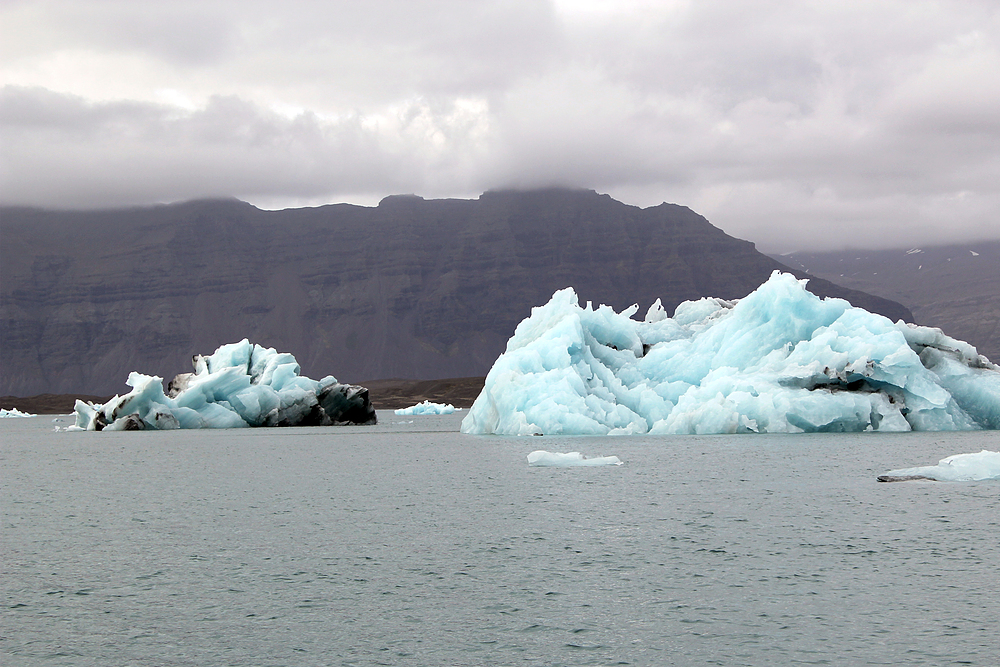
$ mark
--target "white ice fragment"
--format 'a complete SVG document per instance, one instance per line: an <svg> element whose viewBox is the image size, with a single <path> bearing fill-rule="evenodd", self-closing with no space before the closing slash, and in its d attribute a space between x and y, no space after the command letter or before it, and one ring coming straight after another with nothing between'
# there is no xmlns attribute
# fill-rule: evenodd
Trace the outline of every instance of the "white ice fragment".
<svg viewBox="0 0 1000 667"><path fill-rule="evenodd" d="M394 414L402 416L417 415L436 415L451 414L455 412L456 408L450 404L444 404L436 403L426 400L409 407L394 410Z"/></svg>
<svg viewBox="0 0 1000 667"><path fill-rule="evenodd" d="M839 299L815 297L793 276L776 272L763 285L740 301L705 298L680 304L670 319L653 307L642 322L631 318L634 308L619 314L606 306L581 308L573 288L561 290L518 325L504 352L493 364L483 389L461 425L463 433L519 435L550 434L682 434L1000 429L1000 369L967 343L948 337L937 329L891 321Z"/></svg>
<svg viewBox="0 0 1000 667"><path fill-rule="evenodd" d="M0 418L15 418L34 417L38 415L20 411L17 408L5 409L0 408Z"/></svg>
<svg viewBox="0 0 1000 667"><path fill-rule="evenodd" d="M536 450L527 455L528 466L539 467L565 467L622 465L622 461L616 456L610 456L586 457L579 452L558 453L541 450Z"/></svg>
<svg viewBox="0 0 1000 667"><path fill-rule="evenodd" d="M885 477L890 478L923 478L941 481L967 481L1000 480L1000 452L994 452L985 449L978 453L958 454L941 459L937 465L909 468L890 471Z"/></svg>
<svg viewBox="0 0 1000 667"><path fill-rule="evenodd" d="M668 319L668 316L661 302L661 299L657 298L649 308L644 318L644 322L653 323Z"/></svg>

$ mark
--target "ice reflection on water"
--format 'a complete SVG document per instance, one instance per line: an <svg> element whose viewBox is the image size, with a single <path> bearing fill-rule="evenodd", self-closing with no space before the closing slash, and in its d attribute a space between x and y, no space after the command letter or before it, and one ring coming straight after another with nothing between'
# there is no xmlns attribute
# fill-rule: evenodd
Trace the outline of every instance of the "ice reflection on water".
<svg viewBox="0 0 1000 667"><path fill-rule="evenodd" d="M3 663L11 665L433 665L950 664L994 665L1000 624L1000 483L877 483L874 478L888 469L932 463L950 454L1000 448L1000 433L588 438L472 437L456 433L463 414L403 419L387 412L378 427L119 433L52 433L51 417L3 421L0 478L2 487ZM626 465L594 468L532 468L524 456L538 448L620 456Z"/></svg>

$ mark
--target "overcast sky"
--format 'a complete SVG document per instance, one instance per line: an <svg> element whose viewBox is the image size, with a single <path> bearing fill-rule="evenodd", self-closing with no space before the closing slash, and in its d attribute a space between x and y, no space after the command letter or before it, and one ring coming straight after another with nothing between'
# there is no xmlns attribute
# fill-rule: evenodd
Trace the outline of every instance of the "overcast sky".
<svg viewBox="0 0 1000 667"><path fill-rule="evenodd" d="M232 195L268 209L346 201L370 205L389 194L413 193L428 197L474 197L488 189L561 185L591 188L640 207L669 201L689 206L723 229L768 251L874 246L893 247L1000 237L1000 4L996 0L716 1L569 0L284 2L262 1L0 0L0 199L5 203L66 207L120 206Z"/></svg>

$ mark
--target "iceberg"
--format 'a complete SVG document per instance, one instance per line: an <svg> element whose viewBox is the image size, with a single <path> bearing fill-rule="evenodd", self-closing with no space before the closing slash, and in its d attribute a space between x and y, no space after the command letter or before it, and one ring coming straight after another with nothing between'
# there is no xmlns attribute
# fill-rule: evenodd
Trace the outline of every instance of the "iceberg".
<svg viewBox="0 0 1000 667"><path fill-rule="evenodd" d="M399 415L436 415L451 414L455 412L456 408L450 404L444 404L434 403L428 400L426 400L409 407L394 410L394 414Z"/></svg>
<svg viewBox="0 0 1000 667"><path fill-rule="evenodd" d="M894 470L877 478L881 482L887 482L923 479L941 481L967 481L1000 480L1000 452L994 452L985 449L978 453L958 454L941 459L937 465Z"/></svg>
<svg viewBox="0 0 1000 667"><path fill-rule="evenodd" d="M0 408L0 418L16 418L33 417L38 416L27 412L23 412L15 408L8 409L4 409Z"/></svg>
<svg viewBox="0 0 1000 667"><path fill-rule="evenodd" d="M193 356L194 373L179 374L169 383L167 393L163 389L162 378L133 372L126 382L133 389L124 396L116 396L102 406L77 400L75 406L75 424L66 430L125 430L199 428L229 428L271 426L300 426L346 424L376 424L376 416L365 387L339 383L332 375L317 381L300 375L300 368L293 355L244 341L221 346L211 356Z"/></svg>
<svg viewBox="0 0 1000 667"><path fill-rule="evenodd" d="M594 466L622 465L622 461L616 456L586 457L579 452L560 453L538 450L527 454L527 460L530 467L571 467Z"/></svg>
<svg viewBox="0 0 1000 667"><path fill-rule="evenodd" d="M707 298L681 303L670 318L657 299L640 322L636 304L618 314L609 306L581 306L572 287L557 291L546 305L535 308L517 327L504 352L489 371L485 386L462 423L461 432L473 434L540 435L700 434L1000 429L1000 368L967 343L952 338L937 329L892 321L835 298L821 299L806 290L806 281L777 271L755 291L738 301Z"/></svg>

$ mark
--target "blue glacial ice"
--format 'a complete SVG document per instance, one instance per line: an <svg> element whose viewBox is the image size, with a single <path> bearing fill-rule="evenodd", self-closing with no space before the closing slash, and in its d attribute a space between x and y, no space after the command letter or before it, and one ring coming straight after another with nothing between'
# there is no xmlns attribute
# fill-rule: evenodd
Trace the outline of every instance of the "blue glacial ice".
<svg viewBox="0 0 1000 667"><path fill-rule="evenodd" d="M902 481L912 479L927 479L941 481L967 481L1000 480L1000 452L994 452L985 449L978 453L958 454L941 459L937 465L916 467L896 470L891 471L885 475L878 477L879 481Z"/></svg>
<svg viewBox="0 0 1000 667"><path fill-rule="evenodd" d="M133 389L124 396L116 396L102 406L77 400L75 405L76 423L66 430L129 430L195 428L235 428L253 426L293 426L347 424L374 424L377 419L366 388L339 383L332 375L317 381L300 375L300 368L293 355L244 341L221 346L210 356L197 355L193 358L194 372L175 376L164 393L162 378L132 372L126 382Z"/></svg>
<svg viewBox="0 0 1000 667"><path fill-rule="evenodd" d="M852 306L843 299L821 299L806 290L806 282L777 271L752 294L734 302L711 297L682 303L670 318L657 300L642 321L634 319L638 305L616 314L610 307L580 306L573 288L562 289L521 323L488 374L484 388L462 423L462 432L476 434L706 434L1000 429L1000 369L966 343L944 335L940 330L897 322Z"/></svg>
<svg viewBox="0 0 1000 667"><path fill-rule="evenodd" d="M394 414L399 415L436 415L451 414L457 410L453 405L436 403L426 400L406 408L398 409L394 410Z"/></svg>
<svg viewBox="0 0 1000 667"><path fill-rule="evenodd" d="M570 452L566 453L550 452L543 450L536 450L527 455L528 464L532 467L587 467L617 465L622 465L622 461L615 455L605 456L587 457L579 452Z"/></svg>

